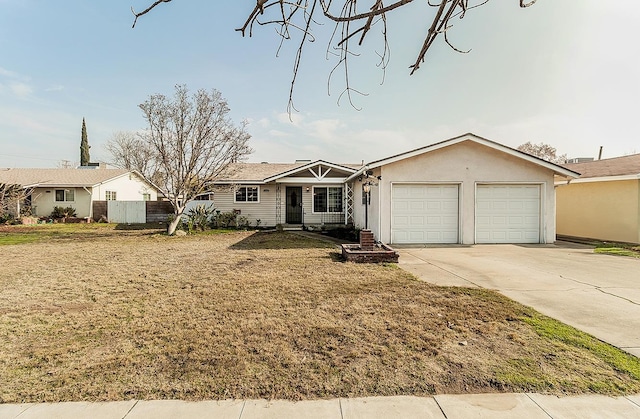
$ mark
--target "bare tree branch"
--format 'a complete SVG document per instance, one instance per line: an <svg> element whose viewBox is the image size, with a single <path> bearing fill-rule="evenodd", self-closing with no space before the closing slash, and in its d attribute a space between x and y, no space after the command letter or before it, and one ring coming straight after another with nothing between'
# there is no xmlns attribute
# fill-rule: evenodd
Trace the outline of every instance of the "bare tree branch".
<svg viewBox="0 0 640 419"><path fill-rule="evenodd" d="M185 86L177 85L172 99L160 94L151 95L140 107L148 124L147 130L141 135L126 133L116 134L107 145L107 149L112 153L114 161L120 166L140 171L146 179L158 186L173 206L175 217L168 227L168 233L173 234L187 203L193 200L199 195L206 192L212 180L224 173L231 164L241 160L252 151L248 144L250 136L246 131L246 122L236 126L228 116L230 109L219 91L198 90L191 95Z"/></svg>
<svg viewBox="0 0 640 419"><path fill-rule="evenodd" d="M131 10L134 15L134 21L132 27L134 29L138 18L148 13L157 6L161 3L167 3L173 0L156 0L155 2L146 9L141 12L137 13L131 6Z"/></svg>
<svg viewBox="0 0 640 419"><path fill-rule="evenodd" d="M330 77L338 68L342 68L345 76L345 88L340 96L357 92L350 87L348 66L349 58L355 55L349 41L358 36L357 46L361 47L375 25L382 21L383 52L379 53L381 60L379 66L385 70L390 54L387 29L387 14L413 3L413 0L396 0L385 5L385 0L299 0L255 0L255 5L242 26L235 30L252 37L254 24L263 25L275 25L281 38L279 50L285 40L292 40L291 29L301 32L302 38L297 47L289 96L288 111L295 109L293 102L294 87L300 70L302 55L306 42L313 42L315 39L312 33L315 25L322 24L316 20L319 16L333 23L335 27L327 48L327 55L335 55L339 61L330 73ZM460 53L467 53L471 50L462 50L453 45L449 38L449 32L453 27L453 19L463 19L468 11L486 4L490 0L478 0L470 4L470 0L428 0L427 4L435 9L434 17L426 18L427 30L421 47L417 54L414 62L409 67L411 75L415 73L425 61L425 57L437 38L441 35L448 46ZM160 4L172 0L156 0L151 6L139 13L134 12L135 19L147 13ZM519 0L519 7L524 8L532 6L537 0ZM368 5L365 10L362 6L363 2Z"/></svg>

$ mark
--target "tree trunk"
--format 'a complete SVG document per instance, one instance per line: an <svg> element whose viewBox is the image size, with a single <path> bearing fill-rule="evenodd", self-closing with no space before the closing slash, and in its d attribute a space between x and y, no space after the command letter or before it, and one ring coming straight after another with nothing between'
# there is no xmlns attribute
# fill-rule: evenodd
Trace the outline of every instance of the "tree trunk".
<svg viewBox="0 0 640 419"><path fill-rule="evenodd" d="M175 219L174 219L168 224L167 233L170 236L175 234L176 229L178 225L181 221L182 214L178 215L176 215Z"/></svg>

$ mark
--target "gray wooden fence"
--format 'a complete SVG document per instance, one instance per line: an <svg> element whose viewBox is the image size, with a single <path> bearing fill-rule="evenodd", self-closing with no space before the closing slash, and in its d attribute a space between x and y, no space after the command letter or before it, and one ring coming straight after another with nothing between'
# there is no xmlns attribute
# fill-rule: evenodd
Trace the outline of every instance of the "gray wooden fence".
<svg viewBox="0 0 640 419"><path fill-rule="evenodd" d="M93 217L96 222L103 217L112 223L124 223L129 224L167 222L169 215L173 214L173 208L170 202L164 201L93 201ZM213 206L213 201L193 201L188 204L184 213L187 214L191 208L201 204L208 206Z"/></svg>

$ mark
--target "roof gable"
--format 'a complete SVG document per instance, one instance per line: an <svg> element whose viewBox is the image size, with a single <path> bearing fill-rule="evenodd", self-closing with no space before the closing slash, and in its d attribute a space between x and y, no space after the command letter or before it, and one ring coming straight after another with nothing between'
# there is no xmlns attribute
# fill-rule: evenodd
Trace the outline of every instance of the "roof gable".
<svg viewBox="0 0 640 419"><path fill-rule="evenodd" d="M364 170L368 170L399 161L417 156L467 141L471 141L527 161L550 170L559 175L574 178L579 177L578 173L566 168L512 148L476 135L471 133L466 134L399 154L369 163L356 173L351 178L360 174Z"/></svg>
<svg viewBox="0 0 640 419"><path fill-rule="evenodd" d="M338 172L345 173L342 177L346 177L355 172L360 165L342 165L318 160L314 162L285 164L287 163L236 163L230 166L226 175L216 180L214 183L267 183L284 177L300 175L304 173L317 178L321 179Z"/></svg>
<svg viewBox="0 0 640 419"><path fill-rule="evenodd" d="M266 182L274 181L274 180L289 176L293 176L301 174L307 174L311 175L320 181L328 176L331 177L339 172L343 175L339 176L343 178L356 172L357 168L332 163L321 160L317 160L281 173L264 180Z"/></svg>

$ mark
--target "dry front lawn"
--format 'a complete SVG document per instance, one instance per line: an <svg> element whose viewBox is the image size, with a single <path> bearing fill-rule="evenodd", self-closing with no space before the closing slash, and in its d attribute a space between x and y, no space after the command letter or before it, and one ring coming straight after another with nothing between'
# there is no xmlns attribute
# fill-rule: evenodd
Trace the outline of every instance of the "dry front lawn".
<svg viewBox="0 0 640 419"><path fill-rule="evenodd" d="M436 287L420 281L393 265L361 265L340 262L335 246L288 233L239 232L171 238L152 230L117 232L111 226L96 230L99 234L69 234L16 244L0 246L0 403L85 400L274 398L297 399L407 394L424 395L439 393L536 391L558 394L592 392L620 394L640 392L638 360L490 291Z"/></svg>

